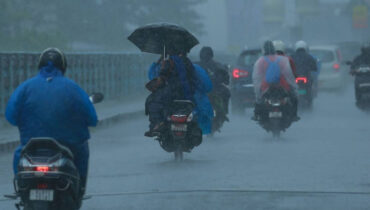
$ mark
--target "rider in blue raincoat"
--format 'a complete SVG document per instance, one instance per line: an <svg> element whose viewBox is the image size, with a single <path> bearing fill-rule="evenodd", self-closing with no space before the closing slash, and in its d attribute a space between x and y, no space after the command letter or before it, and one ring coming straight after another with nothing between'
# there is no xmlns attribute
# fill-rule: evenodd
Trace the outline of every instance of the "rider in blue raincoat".
<svg viewBox="0 0 370 210"><path fill-rule="evenodd" d="M86 93L75 83L63 76L67 67L65 55L59 50L55 48L49 48L44 51L40 58L39 67L40 71L38 75L26 81L19 86L12 95L8 103L6 110L6 119L13 125L19 128L21 143L15 151L13 165L14 173L16 173L21 151L31 138L40 137L50 137L55 139L61 144L70 148L75 158L75 164L79 171L81 179L81 192L84 193L87 179L89 152L88 142L87 141L90 137L88 126L97 126L97 117L96 112Z"/></svg>
<svg viewBox="0 0 370 210"><path fill-rule="evenodd" d="M212 89L212 83L206 71L201 67L199 65L193 64L193 69L194 67L195 72L192 84L194 85L194 90L191 95L185 97L191 100L196 104L195 113L197 116L198 124L201 129L203 134L209 134L211 133L213 114L213 109L207 95ZM161 62L156 62L151 65L148 72L148 77L150 81L160 76L161 66ZM171 56L170 59L172 59L177 69L181 69L180 65L182 65L179 60L178 56ZM172 94L170 93L163 93L166 94ZM181 83L184 84L184 82Z"/></svg>

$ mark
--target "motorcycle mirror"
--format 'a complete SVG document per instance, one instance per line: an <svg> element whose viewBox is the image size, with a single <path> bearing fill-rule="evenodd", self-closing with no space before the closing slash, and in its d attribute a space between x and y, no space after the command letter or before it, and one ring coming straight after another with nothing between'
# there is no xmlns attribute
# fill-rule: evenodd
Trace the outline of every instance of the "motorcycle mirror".
<svg viewBox="0 0 370 210"><path fill-rule="evenodd" d="M94 104L102 102L104 98L104 95L101 93L95 93L91 94L89 98L90 98L90 101Z"/></svg>

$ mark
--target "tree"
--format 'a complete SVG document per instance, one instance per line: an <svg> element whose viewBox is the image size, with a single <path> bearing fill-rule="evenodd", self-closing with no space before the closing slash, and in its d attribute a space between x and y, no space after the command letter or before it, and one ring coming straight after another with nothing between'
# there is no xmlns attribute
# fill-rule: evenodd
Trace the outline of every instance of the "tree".
<svg viewBox="0 0 370 210"><path fill-rule="evenodd" d="M1 0L0 5L3 11L0 14L0 50L9 50L38 51L50 46L54 46L69 50L87 50L112 51L123 50L132 47L129 43L126 38L136 27L146 24L156 22L169 22L176 23L185 27L194 33L201 34L203 26L201 20L201 16L196 11L195 7L206 0L87 0L66 0L60 1L38 0L27 1L21 0Z"/></svg>

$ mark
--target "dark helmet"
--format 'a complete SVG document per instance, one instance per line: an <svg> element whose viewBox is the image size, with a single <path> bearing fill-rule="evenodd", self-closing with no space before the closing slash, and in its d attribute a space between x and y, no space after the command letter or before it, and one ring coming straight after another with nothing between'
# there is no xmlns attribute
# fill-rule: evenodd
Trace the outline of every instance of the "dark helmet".
<svg viewBox="0 0 370 210"><path fill-rule="evenodd" d="M55 67L61 70L63 74L66 72L67 67L67 63L66 58L63 52L57 48L49 48L45 50L41 54L38 67L40 69L45 66L47 66L49 62L52 62Z"/></svg>
<svg viewBox="0 0 370 210"><path fill-rule="evenodd" d="M275 48L272 41L266 41L263 46L263 54L266 55L272 55L276 54Z"/></svg>
<svg viewBox="0 0 370 210"><path fill-rule="evenodd" d="M362 53L365 54L370 54L370 43L365 43L361 48Z"/></svg>
<svg viewBox="0 0 370 210"><path fill-rule="evenodd" d="M203 60L207 61L212 59L214 55L213 51L211 47L206 46L202 48L200 52L200 59Z"/></svg>

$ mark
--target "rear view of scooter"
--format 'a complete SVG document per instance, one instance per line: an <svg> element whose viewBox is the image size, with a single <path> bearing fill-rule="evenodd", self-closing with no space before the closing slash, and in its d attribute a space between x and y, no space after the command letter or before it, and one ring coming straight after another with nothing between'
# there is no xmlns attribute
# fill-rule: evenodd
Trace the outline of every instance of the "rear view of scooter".
<svg viewBox="0 0 370 210"><path fill-rule="evenodd" d="M194 105L191 101L183 100L175 100L172 105L172 110L168 116L166 124L166 128L164 132L160 133L159 137L157 138L162 148L168 152L173 152L176 161L183 161L183 152L189 152L196 146L200 145L202 141L202 132L197 123L193 113Z"/></svg>

